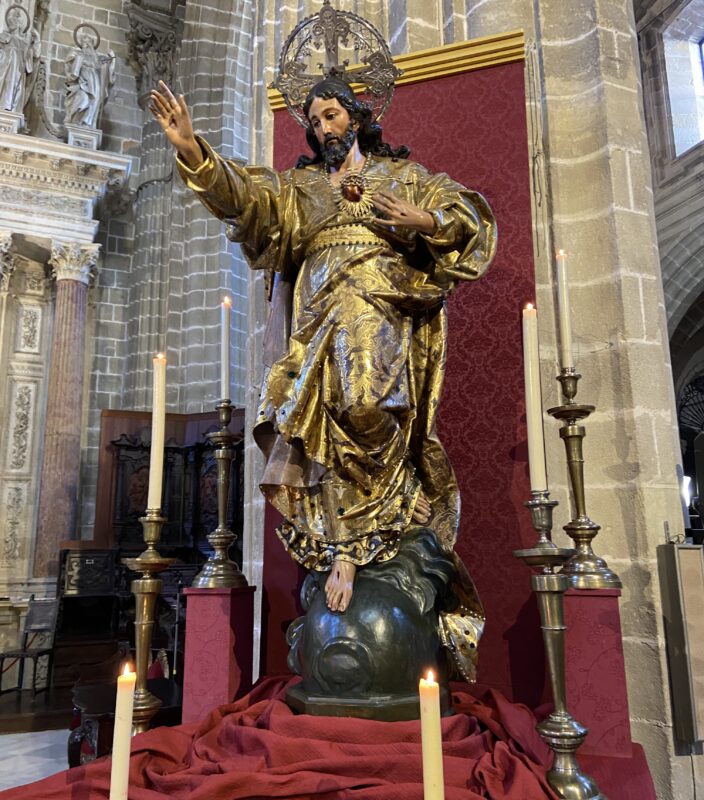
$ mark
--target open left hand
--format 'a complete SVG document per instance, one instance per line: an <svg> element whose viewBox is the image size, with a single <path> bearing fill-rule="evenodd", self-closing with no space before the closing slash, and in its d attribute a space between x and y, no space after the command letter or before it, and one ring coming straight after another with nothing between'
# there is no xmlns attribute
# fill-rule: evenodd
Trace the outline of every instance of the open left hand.
<svg viewBox="0 0 704 800"><path fill-rule="evenodd" d="M435 230L435 221L430 213L399 197L391 192L382 190L373 195L372 200L376 208L383 213L385 218L376 218L375 223L386 227L399 226L409 228L425 234L432 235Z"/></svg>

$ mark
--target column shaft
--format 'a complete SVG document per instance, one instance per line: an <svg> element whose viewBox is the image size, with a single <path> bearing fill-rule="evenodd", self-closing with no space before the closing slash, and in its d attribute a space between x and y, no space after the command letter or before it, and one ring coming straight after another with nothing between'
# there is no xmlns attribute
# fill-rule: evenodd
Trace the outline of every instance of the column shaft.
<svg viewBox="0 0 704 800"><path fill-rule="evenodd" d="M46 415L45 439L40 484L39 510L34 563L34 577L43 577L57 574L60 541L75 538L80 458L80 447L83 389L83 371L87 294L88 288L85 282L65 279L57 281L55 319L51 355Z"/></svg>

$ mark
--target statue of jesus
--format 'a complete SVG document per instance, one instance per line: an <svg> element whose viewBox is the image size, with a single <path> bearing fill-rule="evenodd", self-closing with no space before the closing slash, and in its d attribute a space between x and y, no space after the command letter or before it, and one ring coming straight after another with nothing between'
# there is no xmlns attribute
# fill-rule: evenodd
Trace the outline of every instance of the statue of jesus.
<svg viewBox="0 0 704 800"><path fill-rule="evenodd" d="M458 528L459 492L451 466L436 433L435 421L442 386L446 349L446 298L459 281L479 279L493 259L497 238L492 212L481 195L408 159L407 147L393 148L383 141L381 127L343 79L329 76L312 87L304 104L311 155L301 156L295 168L281 172L257 166L243 167L218 155L205 140L195 135L185 98L175 97L163 82L151 94L150 110L176 151L179 173L212 214L229 224L252 268L271 268L291 292L290 332L266 369L254 436L268 459L261 490L286 519L277 533L291 556L307 569L330 573L325 585L326 604L333 612L345 612L351 601L358 569L394 558L409 528L430 527L445 554L452 554Z"/></svg>

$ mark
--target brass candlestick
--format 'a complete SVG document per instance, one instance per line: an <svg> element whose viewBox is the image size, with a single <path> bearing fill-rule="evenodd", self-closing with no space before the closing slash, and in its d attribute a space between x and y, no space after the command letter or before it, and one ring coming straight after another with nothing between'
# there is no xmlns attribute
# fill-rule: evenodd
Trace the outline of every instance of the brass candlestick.
<svg viewBox="0 0 704 800"><path fill-rule="evenodd" d="M601 527L591 520L586 513L583 465L583 441L586 432L583 425L578 424L595 410L594 406L574 403L580 376L574 368L563 368L557 379L561 385L565 404L548 409L549 414L564 423L559 435L564 440L576 515L564 528L576 544L576 554L563 566L562 573L567 576L572 586L579 589L603 589L622 588L620 578L609 568L604 559L597 556L592 549L592 541Z"/></svg>
<svg viewBox="0 0 704 800"><path fill-rule="evenodd" d="M150 660L152 636L155 619L156 600L162 589L162 581L157 574L169 567L176 559L162 557L155 548L161 537L161 528L166 521L161 515L161 509L147 509L145 517L140 518L144 532L144 539L147 546L144 552L137 558L126 558L122 561L130 570L143 573L141 577L132 581L131 588L136 604L135 628L136 680L133 713L133 733L140 733L147 730L151 720L161 705L161 701L147 690L147 674Z"/></svg>
<svg viewBox="0 0 704 800"><path fill-rule="evenodd" d="M216 446L215 455L217 467L218 517L218 527L207 537L214 550L193 582L192 586L198 588L226 588L247 586L247 580L238 567L228 556L228 551L237 536L227 527L227 514L230 488L231 466L235 453L233 445L237 437L229 430L233 407L229 399L219 401L217 407L221 427L219 431L208 434L208 439Z"/></svg>
<svg viewBox="0 0 704 800"><path fill-rule="evenodd" d="M553 765L547 775L548 782L560 797L570 800L605 800L593 779L581 772L575 754L589 731L573 718L567 709L565 675L563 594L570 584L566 575L554 573L554 568L563 564L574 555L575 551L569 548L559 548L551 542L552 511L557 502L550 501L548 492L532 492L532 498L524 504L530 509L534 528L539 535L538 543L532 548L514 551L514 556L520 558L530 567L539 569L540 573L531 575L531 583L538 602L554 705L554 711L535 728L554 754Z"/></svg>

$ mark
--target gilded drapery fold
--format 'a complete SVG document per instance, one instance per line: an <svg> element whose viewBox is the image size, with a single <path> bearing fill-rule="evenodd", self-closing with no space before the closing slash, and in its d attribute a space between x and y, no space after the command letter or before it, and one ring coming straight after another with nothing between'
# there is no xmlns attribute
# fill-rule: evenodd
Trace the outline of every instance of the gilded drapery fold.
<svg viewBox="0 0 704 800"><path fill-rule="evenodd" d="M431 213L437 226L432 236L377 224L374 217L353 219L338 208L335 194L320 165L278 173L271 169L241 166L223 159L200 139L206 161L195 171L177 161L182 177L212 213L229 224L229 237L241 243L251 267L270 269L276 274L265 357L266 370L254 434L268 461L261 489L287 520L278 533L292 557L309 569L328 570L336 558L360 565L394 557L402 534L412 525L412 510L422 489L434 511L429 526L446 552L453 551L459 519L459 493L453 470L436 433L436 418L445 367L447 330L445 301L457 282L477 279L487 270L496 249L496 229L491 211L481 195L407 160L373 157L364 174L372 191L388 190ZM474 649L484 619L467 571L465 611L475 622L463 645ZM445 615L444 636L461 647L462 616Z"/></svg>

